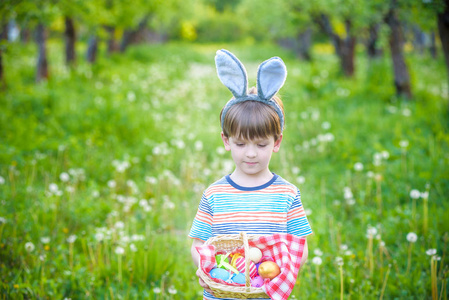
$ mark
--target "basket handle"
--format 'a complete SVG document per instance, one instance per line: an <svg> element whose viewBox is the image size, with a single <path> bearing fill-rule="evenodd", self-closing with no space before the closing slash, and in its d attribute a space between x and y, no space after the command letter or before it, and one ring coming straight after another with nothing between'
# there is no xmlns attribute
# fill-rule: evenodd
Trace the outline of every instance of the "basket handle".
<svg viewBox="0 0 449 300"><path fill-rule="evenodd" d="M245 254L245 269L246 287L246 288L248 292L251 286L250 281L250 267L249 248L248 239L246 234L245 232L241 232L241 235L243 242Z"/></svg>

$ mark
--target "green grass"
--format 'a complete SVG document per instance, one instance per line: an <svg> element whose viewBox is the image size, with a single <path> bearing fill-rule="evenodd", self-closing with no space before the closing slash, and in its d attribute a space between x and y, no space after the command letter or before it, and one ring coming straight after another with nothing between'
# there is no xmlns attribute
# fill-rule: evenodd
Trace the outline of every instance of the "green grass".
<svg viewBox="0 0 449 300"><path fill-rule="evenodd" d="M442 56L435 60L410 53L407 57L413 80L414 97L411 101L395 98L391 75L391 63L388 56L369 62L362 52L357 55L357 74L352 80L342 77L335 55L315 53L313 62L298 61L291 53L271 45L197 45L179 44L134 46L126 53L107 57L102 54L94 67L86 64L81 56L75 68L64 67L61 43L52 40L49 46L51 79L38 85L34 81L35 45L10 44L5 59L8 89L0 94L0 237L0 299L195 299L201 294L190 255L190 241L187 237L203 188L233 169L230 155L221 151L219 112L231 95L217 78L213 60L216 49L226 48L234 52L248 68L250 86L255 83L257 64L272 56L281 56L287 64L289 75L281 94L286 110L286 127L281 151L273 157L271 170L299 186L314 234L309 239L309 261L301 270L293 294L296 298L333 299L341 297L357 299L432 298L432 282L437 283L438 297L447 296L449 226L447 222L449 186L449 146L447 80ZM436 249L436 278L431 275L431 257L425 253L429 249ZM410 198L413 189L429 192L428 200ZM416 243L410 244L405 237L411 231L418 235ZM321 252L322 265L311 262ZM339 266L336 257L342 257L343 265ZM361 162L362 170L354 170Z"/></svg>

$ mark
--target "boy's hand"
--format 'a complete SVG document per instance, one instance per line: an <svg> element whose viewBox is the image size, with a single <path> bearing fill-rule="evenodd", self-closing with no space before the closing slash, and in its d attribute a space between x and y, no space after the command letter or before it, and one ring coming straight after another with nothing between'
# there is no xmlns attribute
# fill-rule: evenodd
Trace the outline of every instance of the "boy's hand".
<svg viewBox="0 0 449 300"><path fill-rule="evenodd" d="M202 287L209 293L213 295L214 295L213 292L205 282L204 282L200 276L199 270L197 270L196 275L197 275L199 279L199 283L201 287Z"/></svg>

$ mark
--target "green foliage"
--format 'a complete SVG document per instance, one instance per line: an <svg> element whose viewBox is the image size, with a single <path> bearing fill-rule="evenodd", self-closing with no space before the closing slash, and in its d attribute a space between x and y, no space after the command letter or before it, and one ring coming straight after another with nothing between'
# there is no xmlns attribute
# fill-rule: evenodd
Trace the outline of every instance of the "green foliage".
<svg viewBox="0 0 449 300"><path fill-rule="evenodd" d="M95 67L82 62L72 68L65 67L61 51L61 41L48 43L53 75L48 82L35 84L33 70L35 50L34 45L10 44L5 56L8 89L0 95L0 291L7 299L39 298L158 299L197 299L201 293L190 256L190 242L187 235L203 190L211 183L232 170L232 159L222 148L218 115L231 93L217 79L213 61L216 49L224 47L232 51L247 65L250 85L254 85L257 65L266 58L277 55L285 60L289 73L281 94L286 110L286 126L281 151L274 155L270 169L299 186L314 234L308 238L310 259L301 270L292 298L333 299L340 297L340 279L343 283L344 298L430 298L432 279L428 249L436 249L438 292L447 290L448 199L449 132L447 110L447 86L443 58L408 55L415 98L407 102L394 96L389 57L369 61L359 52L357 74L352 80L339 76L339 64L334 54L317 52L313 62L298 62L293 54L272 45L205 45L174 44L132 47L124 54L100 59ZM408 232L417 233L417 242L407 242ZM343 279L336 258L342 258Z"/></svg>

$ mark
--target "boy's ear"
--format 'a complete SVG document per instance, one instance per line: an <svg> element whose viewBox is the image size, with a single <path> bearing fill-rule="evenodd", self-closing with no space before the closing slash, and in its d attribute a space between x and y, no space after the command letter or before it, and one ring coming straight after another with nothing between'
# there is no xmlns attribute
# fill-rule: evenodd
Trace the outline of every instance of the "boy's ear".
<svg viewBox="0 0 449 300"><path fill-rule="evenodd" d="M221 137L223 141L224 145L226 151L230 151L231 149L229 141L229 138L225 136L223 132L221 132Z"/></svg>
<svg viewBox="0 0 449 300"><path fill-rule="evenodd" d="M277 141L275 141L274 145L273 152L278 152L280 148L281 142L283 137L282 133Z"/></svg>

